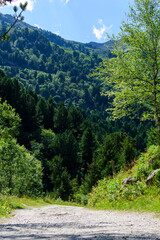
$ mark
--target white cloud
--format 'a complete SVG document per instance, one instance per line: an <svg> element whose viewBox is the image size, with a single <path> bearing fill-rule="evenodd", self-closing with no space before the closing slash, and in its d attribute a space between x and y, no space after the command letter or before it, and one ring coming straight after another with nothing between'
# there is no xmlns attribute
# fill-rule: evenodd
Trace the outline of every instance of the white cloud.
<svg viewBox="0 0 160 240"><path fill-rule="evenodd" d="M38 24L34 24L34 26L38 28L39 30L40 28L40 26Z"/></svg>
<svg viewBox="0 0 160 240"><path fill-rule="evenodd" d="M98 40L101 40L102 38L105 39L105 36L104 35L106 31L110 31L113 25L108 26L110 27L105 26L102 19L99 19L98 22L101 26L100 28L95 28L97 27L93 26L93 33Z"/></svg>
<svg viewBox="0 0 160 240"><path fill-rule="evenodd" d="M52 33L57 35L58 37L60 35L60 31L58 30L54 32L54 30Z"/></svg>
<svg viewBox="0 0 160 240"><path fill-rule="evenodd" d="M100 22L98 23L102 25L100 29L99 29L94 26L93 27L93 32L97 39L100 40L102 39L103 35L107 29L107 27L105 26L101 20L101 19L97 22Z"/></svg>
<svg viewBox="0 0 160 240"><path fill-rule="evenodd" d="M34 7L34 5L36 1L36 0L16 0L16 1L11 3L11 5L18 6L19 6L20 3L24 4L26 1L28 2L27 9L27 10L32 11Z"/></svg>

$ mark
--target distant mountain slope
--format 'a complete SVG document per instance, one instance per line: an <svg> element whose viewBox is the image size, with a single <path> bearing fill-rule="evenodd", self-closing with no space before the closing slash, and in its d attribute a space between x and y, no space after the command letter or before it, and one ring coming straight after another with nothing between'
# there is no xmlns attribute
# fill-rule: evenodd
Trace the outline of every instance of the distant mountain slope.
<svg viewBox="0 0 160 240"><path fill-rule="evenodd" d="M92 48L85 47L84 44L64 40L64 39L46 31L38 29L22 22L20 22L10 33L10 41L1 42L0 47L0 66L10 77L15 77L24 85L26 89L32 89L38 94L48 99L50 95L54 98L55 102L64 101L66 105L74 105L78 107L83 108L90 112L99 112L103 115L106 115L105 111L108 101L107 97L101 96L102 87L100 79L97 79L89 76L99 64L102 60ZM1 30L4 31L7 26L11 24L12 17L8 15L4 15L0 14ZM52 41L48 40L52 38ZM99 48L97 51L101 51Z"/></svg>
<svg viewBox="0 0 160 240"><path fill-rule="evenodd" d="M86 43L82 43L74 41L66 40L63 38L49 31L43 30L39 28L32 26L23 21L21 22L19 22L16 26L16 28L23 28L27 27L28 29L37 30L51 42L58 45L62 47L68 48L74 50L78 50L81 52L86 53L88 52L97 54L101 57L103 58L108 57L109 53L109 51L106 46L106 45L108 46L110 42L103 43L101 44L94 42ZM4 26L8 27L9 26L13 23L14 19L11 15L7 14L3 15L5 14L0 13L0 26Z"/></svg>
<svg viewBox="0 0 160 240"><path fill-rule="evenodd" d="M108 47L111 48L112 41L107 41L109 42L101 43L91 42L84 45L90 48L104 50L102 51L106 51L106 50Z"/></svg>

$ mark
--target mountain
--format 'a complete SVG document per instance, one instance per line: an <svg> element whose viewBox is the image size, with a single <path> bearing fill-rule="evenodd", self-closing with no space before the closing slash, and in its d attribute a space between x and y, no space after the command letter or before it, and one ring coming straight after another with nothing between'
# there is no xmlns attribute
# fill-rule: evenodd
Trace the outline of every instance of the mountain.
<svg viewBox="0 0 160 240"><path fill-rule="evenodd" d="M11 77L16 77L26 89L34 90L37 94L47 99L51 95L57 103L63 101L67 106L74 105L90 112L100 112L101 114L106 116L105 110L108 104L108 100L107 97L101 96L102 88L101 80L90 76L102 60L97 53L98 52L104 53L107 57L107 53L99 48L88 47L86 44L66 40L50 32L30 26L24 22L19 22L14 29L10 32L10 41L1 42L0 47L0 67ZM7 27L12 23L13 19L10 15L4 15L0 14L1 31L6 31Z"/></svg>
<svg viewBox="0 0 160 240"><path fill-rule="evenodd" d="M91 42L84 45L90 48L97 49L103 50L101 51L106 51L106 49L111 49L113 45L113 41L111 40L109 41L108 41L104 43L101 43Z"/></svg>
<svg viewBox="0 0 160 240"><path fill-rule="evenodd" d="M92 42L88 43L82 43L74 41L69 40L65 40L65 39L49 31L43 30L39 28L32 26L23 21L21 22L19 22L16 26L17 29L23 28L27 28L33 30L37 30L51 42L58 45L62 47L68 48L72 50L78 50L85 53L89 51L91 53L95 53L99 55L99 56L103 58L108 57L109 51L106 46L109 46L110 41L102 44ZM0 25L1 27L4 26L8 27L9 26L14 22L14 17L8 14L3 15L5 14L0 13Z"/></svg>

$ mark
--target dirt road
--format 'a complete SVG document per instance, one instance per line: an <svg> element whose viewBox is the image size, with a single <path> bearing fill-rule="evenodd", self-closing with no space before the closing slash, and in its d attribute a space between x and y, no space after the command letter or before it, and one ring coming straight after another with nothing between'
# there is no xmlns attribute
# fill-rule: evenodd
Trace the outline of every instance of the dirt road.
<svg viewBox="0 0 160 240"><path fill-rule="evenodd" d="M151 214L144 214L123 212L111 211L97 211L86 209L81 207L61 206L55 205L45 207L20 210L16 211L14 217L6 220L1 221L0 226L0 240L40 240L65 239L70 240L75 239L79 239L122 240L120 239L131 240L135 239L142 240L142 239L149 240L153 239L156 240L160 239L160 218L156 218Z"/></svg>

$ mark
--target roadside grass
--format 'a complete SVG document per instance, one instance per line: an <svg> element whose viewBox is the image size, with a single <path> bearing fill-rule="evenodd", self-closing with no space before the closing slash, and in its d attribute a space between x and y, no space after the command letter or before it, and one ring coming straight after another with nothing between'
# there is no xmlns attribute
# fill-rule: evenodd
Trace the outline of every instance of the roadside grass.
<svg viewBox="0 0 160 240"><path fill-rule="evenodd" d="M39 206L44 206L50 203L48 202L52 200L45 201L44 199L40 198L32 198L24 197L20 198L15 196L8 196L0 194L0 218L9 216L9 215L13 210L18 209L23 209L27 207L28 206L38 207Z"/></svg>
<svg viewBox="0 0 160 240"><path fill-rule="evenodd" d="M134 211L141 212L152 212L158 214L160 217L160 172L157 173L150 183L146 184L146 180L151 172L156 169L160 169L160 146L153 146L155 145L149 147L145 153L142 153L134 164L130 169L122 169L115 177L105 178L98 181L97 186L93 187L92 191L88 196L88 206L93 207L97 209L118 210ZM131 177L134 181L129 184L123 184L123 179Z"/></svg>
<svg viewBox="0 0 160 240"><path fill-rule="evenodd" d="M83 206L79 204L74 202L68 201L70 202L65 202L60 199L55 200L48 196L42 197L44 198L39 197L35 198L31 198L26 196L20 198L15 196L8 196L0 194L0 219L4 217L9 217L12 212L17 209L24 209L30 207L41 207L53 204L62 205L79 206Z"/></svg>
<svg viewBox="0 0 160 240"><path fill-rule="evenodd" d="M109 210L128 211L145 212L149 212L156 213L159 217L160 215L160 188L159 190L155 187L149 187L145 193L145 194L134 198L134 199L127 200L129 199L120 199L111 200L106 197L96 200L98 201L94 204L88 203L88 205L77 204L77 203L69 201L70 202L65 202L60 199L56 200L50 198L50 197L46 196L43 198L34 198L24 197L20 198L13 196L8 196L0 195L0 219L4 217L9 217L11 213L12 213L17 209L24 209L30 207L41 207L53 204L74 206L91 208L97 210Z"/></svg>
<svg viewBox="0 0 160 240"><path fill-rule="evenodd" d="M155 189L148 189L148 192L143 195L131 200L124 199L114 200L112 201L106 198L101 200L102 201L97 201L94 206L91 206L89 203L89 207L92 208L99 210L109 210L128 211L143 212L154 213L160 216L160 191L158 195Z"/></svg>

